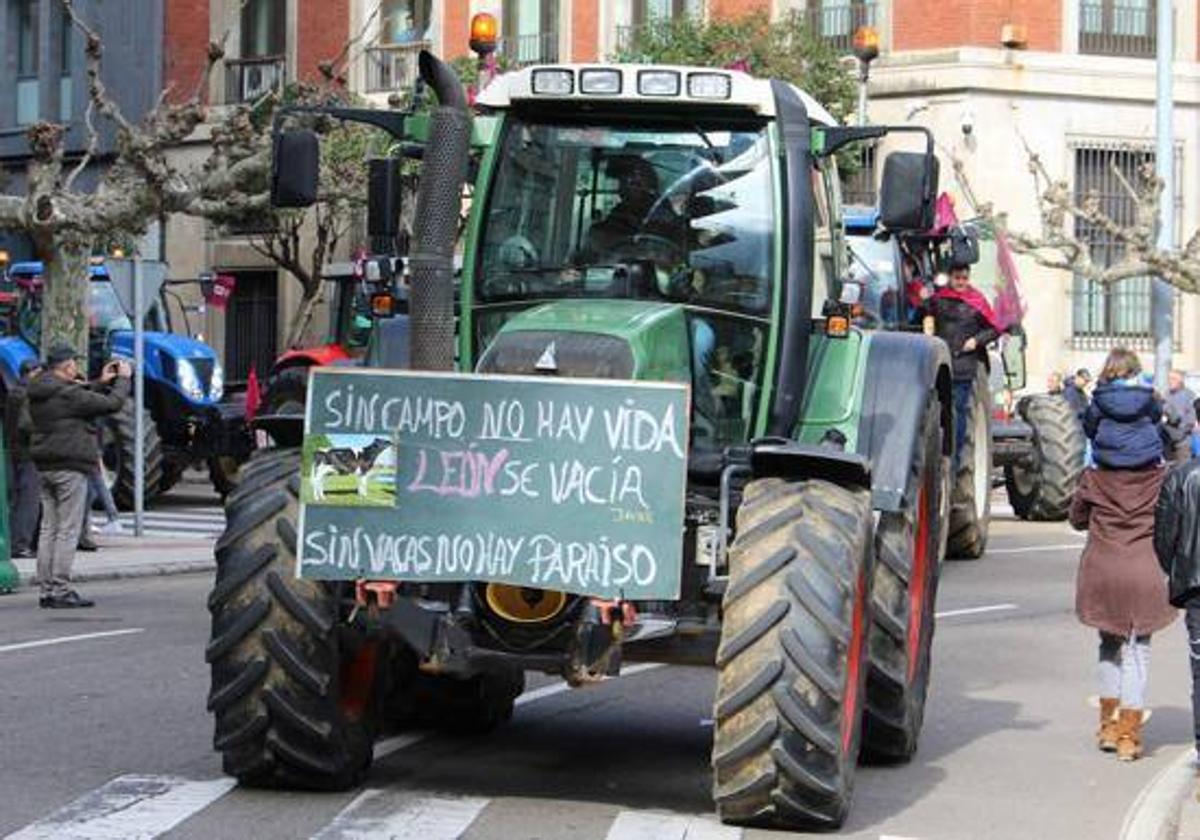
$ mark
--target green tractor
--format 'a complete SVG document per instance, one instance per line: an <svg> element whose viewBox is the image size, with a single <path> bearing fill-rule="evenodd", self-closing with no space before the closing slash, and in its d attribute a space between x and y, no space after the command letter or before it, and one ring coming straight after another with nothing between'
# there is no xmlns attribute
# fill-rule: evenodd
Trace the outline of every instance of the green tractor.
<svg viewBox="0 0 1200 840"><path fill-rule="evenodd" d="M297 573L304 529L300 446L260 451L227 501L227 529L218 544L209 646L216 747L229 774L252 786L341 790L359 783L371 765L373 738L399 721L482 733L508 720L530 669L581 682L635 660L715 665L713 797L725 822L786 828L837 827L849 811L858 760L904 762L916 751L930 676L935 597L946 544L951 416L949 360L944 343L920 334L859 330L840 281L846 268L835 151L888 129L839 127L825 109L795 86L726 70L648 66L542 66L500 76L479 95L473 118L458 80L441 61L423 52L421 76L441 102L428 121L382 112L337 111L335 116L380 124L424 146L408 314L377 322L365 366L395 367L396 334L411 337L410 366L474 376L535 375L550 388L571 378L678 382L691 388L683 521L661 523L683 542L678 598L619 604L623 633L597 619L614 605L576 593L509 586L486 580L317 581ZM890 155L885 167L882 218L891 228L921 230L930 226L937 177L930 136L923 152ZM301 131L278 132L273 194L277 203L300 207L316 196L315 135ZM465 177L475 179L458 293L452 266ZM276 441L301 440L279 426L271 431Z"/></svg>

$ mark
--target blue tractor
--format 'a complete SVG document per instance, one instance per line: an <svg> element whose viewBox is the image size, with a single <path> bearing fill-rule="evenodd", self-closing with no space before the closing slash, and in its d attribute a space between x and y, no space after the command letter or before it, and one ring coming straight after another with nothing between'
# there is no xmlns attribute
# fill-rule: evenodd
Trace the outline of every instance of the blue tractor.
<svg viewBox="0 0 1200 840"><path fill-rule="evenodd" d="M144 499L149 500L172 487L188 466L206 464L215 489L224 496L236 481L237 469L253 450L253 439L246 427L242 405L221 402L224 395L223 369L212 348L198 340L170 332L163 307L156 303L146 318L145 347ZM6 391L15 382L21 361L36 357L40 346L42 262L32 261L12 263L5 279L17 292L7 309L4 336L0 340L0 387ZM110 358L133 359L133 324L102 261L89 266L89 375L95 377ZM103 457L114 499L122 509L133 506L134 405L131 399L122 411L101 427Z"/></svg>

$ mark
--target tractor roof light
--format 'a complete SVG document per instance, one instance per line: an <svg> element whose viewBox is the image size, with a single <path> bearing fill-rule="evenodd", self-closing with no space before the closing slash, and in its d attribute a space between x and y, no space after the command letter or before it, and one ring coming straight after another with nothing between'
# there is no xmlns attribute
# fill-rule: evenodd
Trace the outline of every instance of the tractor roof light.
<svg viewBox="0 0 1200 840"><path fill-rule="evenodd" d="M638 94L645 96L668 97L679 96L681 91L681 82L679 72L670 70L644 70L638 72Z"/></svg>
<svg viewBox="0 0 1200 840"><path fill-rule="evenodd" d="M370 300L370 307L372 315L377 318L389 318L393 316L395 300L390 292L381 292L371 295Z"/></svg>
<svg viewBox="0 0 1200 840"><path fill-rule="evenodd" d="M688 97L699 99L724 100L731 98L732 86L731 76L721 73L689 73L687 83Z"/></svg>
<svg viewBox="0 0 1200 840"><path fill-rule="evenodd" d="M878 31L872 26L860 26L855 30L852 41L854 55L863 63L869 63L880 55L880 37Z"/></svg>
<svg viewBox="0 0 1200 840"><path fill-rule="evenodd" d="M6 250L0 249L0 264L6 264L10 262L10 253Z"/></svg>
<svg viewBox="0 0 1200 840"><path fill-rule="evenodd" d="M534 71L532 75L532 90L535 95L568 96L574 92L574 74L571 70L553 68L555 69L539 69Z"/></svg>
<svg viewBox="0 0 1200 840"><path fill-rule="evenodd" d="M587 95L620 95L622 88L622 82L621 71L616 69L588 68L580 71L579 86L581 93Z"/></svg>
<svg viewBox="0 0 1200 840"><path fill-rule="evenodd" d="M498 39L498 25L495 17L488 13L482 12L475 15L471 18L469 45L473 52L481 56L489 55L496 50Z"/></svg>

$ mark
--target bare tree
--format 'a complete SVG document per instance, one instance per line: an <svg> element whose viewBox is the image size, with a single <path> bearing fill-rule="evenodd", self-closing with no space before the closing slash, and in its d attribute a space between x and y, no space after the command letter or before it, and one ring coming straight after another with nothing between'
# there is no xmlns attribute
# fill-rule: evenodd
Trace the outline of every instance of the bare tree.
<svg viewBox="0 0 1200 840"><path fill-rule="evenodd" d="M211 152L201 168L182 169L173 162L169 151L191 135L210 116L206 96L213 67L224 58L223 41L209 43L204 71L187 101L173 102L168 88L139 122L128 119L102 79L103 49L101 36L80 16L72 0L59 0L84 39L87 104L84 120L88 140L82 156L71 165L66 158L64 126L40 121L26 132L30 148L24 195L0 195L0 227L25 231L47 269L42 321L42 346L64 341L81 350L87 347L87 261L94 248L108 242L140 236L152 222L174 212L202 217L220 224L269 217L270 121L282 100L278 93L268 94L256 102L230 109L212 128ZM289 342L303 330L319 292L321 267L347 231L348 217L358 206L356 197L365 191L362 161L344 157L327 163L337 169L325 181L333 185L314 210L316 235L309 254L301 254L304 213L281 217L277 235L257 243L260 250L302 283L305 300L290 329ZM341 81L338 68L349 54L349 43L337 60L321 65L322 83L291 85L288 96L297 104L328 102ZM113 125L114 143L95 189L83 190L76 185L80 175L99 157L101 144L98 117Z"/></svg>
<svg viewBox="0 0 1200 840"><path fill-rule="evenodd" d="M1157 238L1160 205L1164 187L1151 162L1141 166L1132 180L1116 166L1112 166L1112 174L1135 208L1130 221L1117 221L1107 211L1097 191L1091 190L1081 196L1077 196L1065 179L1052 177L1040 155L1022 137L1029 171L1033 177L1037 193L1040 230L1036 233L1014 231L1008 224L1007 213L997 211L991 203L979 201L966 176L963 162L955 156L951 158L954 172L968 200L980 215L1005 232L1014 251L1028 256L1041 266L1072 272L1106 286L1131 278L1157 276L1183 292L1200 292L1200 231L1195 232L1182 249L1171 250L1160 247ZM1079 235L1080 229L1098 232L1114 245L1119 258L1110 264L1095 262L1091 244Z"/></svg>

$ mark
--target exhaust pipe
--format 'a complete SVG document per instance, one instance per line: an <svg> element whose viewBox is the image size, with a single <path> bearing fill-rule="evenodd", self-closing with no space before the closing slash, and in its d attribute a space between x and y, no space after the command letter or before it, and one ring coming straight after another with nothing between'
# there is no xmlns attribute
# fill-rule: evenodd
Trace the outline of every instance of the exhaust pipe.
<svg viewBox="0 0 1200 840"><path fill-rule="evenodd" d="M422 50L418 60L420 77L437 97L439 104L433 111L420 177L414 228L415 246L409 260L412 283L410 295L410 360L414 370L449 370L453 369L455 319L453 285L453 257L468 163L471 117L463 87L452 70L430 52Z"/></svg>

